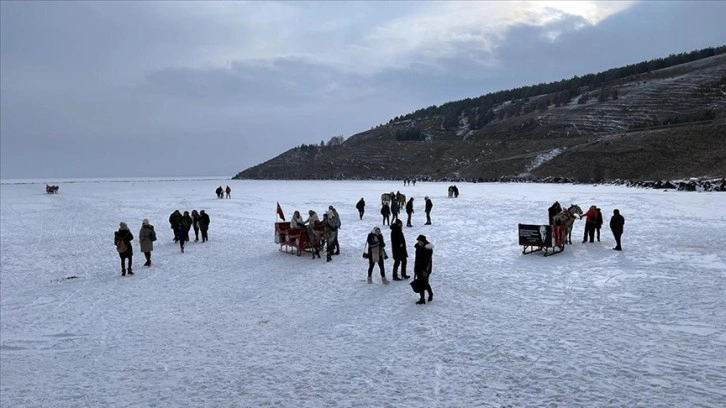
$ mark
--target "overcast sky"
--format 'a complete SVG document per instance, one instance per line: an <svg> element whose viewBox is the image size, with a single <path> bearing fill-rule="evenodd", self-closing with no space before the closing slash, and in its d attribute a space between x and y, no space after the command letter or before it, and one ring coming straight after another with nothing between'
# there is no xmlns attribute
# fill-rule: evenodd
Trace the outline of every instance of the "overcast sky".
<svg viewBox="0 0 726 408"><path fill-rule="evenodd" d="M327 140L336 135L350 136L420 108L515 87L560 80L667 55L726 44L726 2L472 2L137 2L1 1L0 6L0 177L9 178L121 177L130 176L228 176L272 158L293 147Z"/></svg>

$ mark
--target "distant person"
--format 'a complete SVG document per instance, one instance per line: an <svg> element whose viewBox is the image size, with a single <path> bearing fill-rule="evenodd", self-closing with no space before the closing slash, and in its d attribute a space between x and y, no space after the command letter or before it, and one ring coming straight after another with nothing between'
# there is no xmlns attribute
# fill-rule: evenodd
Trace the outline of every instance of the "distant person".
<svg viewBox="0 0 726 408"><path fill-rule="evenodd" d="M594 235L597 216L597 211L596 206L592 205L584 214L580 216L581 220L584 216L586 219L585 228L583 238L583 243L587 242L589 237L589 242L592 243L594 242Z"/></svg>
<svg viewBox="0 0 726 408"><path fill-rule="evenodd" d="M183 215L182 222L182 224L186 232L186 240L188 243L189 239L189 231L190 231L193 224L193 219L189 212L185 211Z"/></svg>
<svg viewBox="0 0 726 408"><path fill-rule="evenodd" d="M389 225L390 227L390 221L391 209L389 204L387 203L383 203L383 204L380 211L383 219L382 221L382 225Z"/></svg>
<svg viewBox="0 0 726 408"><path fill-rule="evenodd" d="M333 255L337 240L337 227L332 212L329 211L324 214L323 220L324 236L327 245L326 252L326 261L329 262L332 260L332 255Z"/></svg>
<svg viewBox="0 0 726 408"><path fill-rule="evenodd" d="M391 216L392 214L391 222L394 222L399 219L398 216L400 212L400 206L396 197L394 196L392 199L390 207L391 209Z"/></svg>
<svg viewBox="0 0 726 408"><path fill-rule="evenodd" d="M357 209L359 214L360 220L362 220L365 210L365 202L363 198L362 198L357 202L356 207Z"/></svg>
<svg viewBox="0 0 726 408"><path fill-rule="evenodd" d="M222 187L220 185L215 191L218 199L222 199L223 197L223 191L224 191Z"/></svg>
<svg viewBox="0 0 726 408"><path fill-rule="evenodd" d="M599 243L600 241L600 235L601 229L603 222L603 216L600 208L596 208L597 215L596 217L595 228L596 238Z"/></svg>
<svg viewBox="0 0 726 408"><path fill-rule="evenodd" d="M610 221L610 228L614 236L616 243L616 247L612 248L615 250L620 251L622 250L621 243L621 237L623 233L625 221L624 217L620 213L618 209L613 209L613 215Z"/></svg>
<svg viewBox="0 0 726 408"><path fill-rule="evenodd" d="M385 252L385 244L383 236L379 227L375 227L368 235L366 240L368 248L368 259L369 263L367 280L368 284L372 283L372 272L375 265L378 264L382 283L387 284L389 283L385 275L384 261L386 257Z"/></svg>
<svg viewBox="0 0 726 408"><path fill-rule="evenodd" d="M178 242L178 237L176 233L177 229L177 226L181 223L183 216L179 210L175 210L169 217L169 221L171 228L174 232L174 242Z"/></svg>
<svg viewBox="0 0 726 408"><path fill-rule="evenodd" d="M431 222L430 213L432 209L433 205L432 200L427 196L425 196L425 207L426 221L425 225L431 225Z"/></svg>
<svg viewBox="0 0 726 408"><path fill-rule="evenodd" d="M424 235L418 235L415 247L414 279L423 281L420 284L421 289L419 302L418 300L415 304L425 304L426 302L424 296L425 292L428 292L428 302L432 301L433 297L433 293L429 282L429 278L432 271L432 265L433 245L429 243Z"/></svg>
<svg viewBox="0 0 726 408"><path fill-rule="evenodd" d="M398 275L398 268L401 267L401 276L404 280L410 278L406 273L407 259L408 255L406 245L405 237L402 229L403 225L402 220L398 219L390 226L391 234L391 250L394 261L393 268L393 280L396 281L401 280Z"/></svg>
<svg viewBox="0 0 726 408"><path fill-rule="evenodd" d="M195 237L195 242L199 241L200 219L200 215L196 209L194 209L191 214L192 220L192 226L194 231Z"/></svg>
<svg viewBox="0 0 726 408"><path fill-rule="evenodd" d="M334 242L333 255L339 255L340 251L339 243L338 238L338 232L337 232L341 227L342 223L340 219L339 215L336 209L331 205L329 207L329 212L330 212L335 224L336 228L336 234Z"/></svg>
<svg viewBox="0 0 726 408"><path fill-rule="evenodd" d="M143 265L149 267L151 264L151 253L153 250L153 243L156 239L156 234L154 228L154 226L150 224L148 219L142 219L142 225L139 231L139 237L140 251L144 254L146 261Z"/></svg>
<svg viewBox="0 0 726 408"><path fill-rule="evenodd" d="M415 198L411 197L406 205L407 218L407 222L406 226L408 227L412 227L411 221L412 215L414 212L413 203L414 199Z"/></svg>
<svg viewBox="0 0 726 408"><path fill-rule="evenodd" d="M231 197L231 188L227 185L225 189L226 197L228 199L232 198Z"/></svg>
<svg viewBox="0 0 726 408"><path fill-rule="evenodd" d="M202 237L202 242L204 242L208 241L208 231L210 223L210 218L208 214L203 210L201 210L200 213L200 229Z"/></svg>
<svg viewBox="0 0 726 408"><path fill-rule="evenodd" d="M305 223L299 211L295 210L292 217L290 221L290 228L301 228L305 226Z"/></svg>
<svg viewBox="0 0 726 408"><path fill-rule="evenodd" d="M125 222L120 222L118 231L114 232L114 244L121 260L122 271L121 272L122 276L131 275L133 275L132 266L133 249L131 243L134 238L127 225ZM126 266L126 259L128 259L128 269Z"/></svg>
<svg viewBox="0 0 726 408"><path fill-rule="evenodd" d="M176 232L181 251L181 253L184 253L185 245L185 244L189 239L189 235L187 227L185 222L180 222L177 226Z"/></svg>

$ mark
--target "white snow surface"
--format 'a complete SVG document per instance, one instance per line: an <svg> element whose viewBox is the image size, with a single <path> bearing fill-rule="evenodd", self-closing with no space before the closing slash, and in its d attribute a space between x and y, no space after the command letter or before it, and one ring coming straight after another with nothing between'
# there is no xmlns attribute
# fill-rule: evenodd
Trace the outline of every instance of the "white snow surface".
<svg viewBox="0 0 726 408"><path fill-rule="evenodd" d="M616 186L460 183L460 198L447 198L448 183L423 183L405 187L398 182L177 180L94 180L60 183L59 195L47 195L41 182L12 183L6 180L0 187L0 313L0 407L721 407L726 406L726 244L726 201L721 193L666 192ZM406 281L383 285L375 269L373 285L365 282L367 263L361 256L367 232L380 223L379 194L395 190L415 198L414 227L404 228L410 256L407 273L412 274L415 237L424 233L434 246L433 301L421 306ZM572 245L556 256L523 255L518 243L517 224L543 224L553 201L600 206L606 219L601 242L581 244L584 221L575 222ZM333 204L342 216L341 253L330 261L280 252L272 234L277 200L288 219L294 210L323 212ZM143 218L149 218L159 235L148 269L134 239L134 277L122 277L112 234L125 220L136 237ZM174 210L206 210L212 217L208 243L189 242L183 255L173 242L167 216ZM626 220L622 252L613 251L614 241L607 226L614 207L620 209ZM424 225L423 196L433 198L432 225ZM215 199L214 189L219 185L231 185L232 199ZM361 196L368 204L364 219L359 221L355 205ZM389 280L393 261L385 264ZM383 235L391 245L387 226Z"/></svg>

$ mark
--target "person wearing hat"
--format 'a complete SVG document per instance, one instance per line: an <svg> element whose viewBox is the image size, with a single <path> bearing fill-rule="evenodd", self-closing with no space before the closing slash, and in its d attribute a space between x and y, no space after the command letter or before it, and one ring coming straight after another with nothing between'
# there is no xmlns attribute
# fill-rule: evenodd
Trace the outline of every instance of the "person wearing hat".
<svg viewBox="0 0 726 408"><path fill-rule="evenodd" d="M425 225L431 225L431 221L430 214L433 204L431 200L428 196L425 196L425 207L426 221Z"/></svg>
<svg viewBox="0 0 726 408"><path fill-rule="evenodd" d="M424 292L428 292L428 302L432 301L433 297L433 293L429 281L429 277L432 271L432 265L433 245L427 241L426 235L418 235L415 247L414 280L423 280L420 284L422 289L420 293L420 299L415 304L425 304L426 302L424 295Z"/></svg>
<svg viewBox="0 0 726 408"><path fill-rule="evenodd" d="M389 283L385 275L384 261L387 257L385 253L385 244L383 236L379 227L376 227L367 235L368 257L369 264L368 271L367 282L372 284L372 272L375 264L378 264L382 283L387 284Z"/></svg>
<svg viewBox="0 0 726 408"><path fill-rule="evenodd" d="M121 260L122 272L122 276L130 275L134 274L132 270L132 263L133 249L131 245L131 242L134 238L127 225L125 222L120 222L118 231L114 232L114 243L116 246ZM126 268L125 259L128 259L128 268Z"/></svg>
<svg viewBox="0 0 726 408"><path fill-rule="evenodd" d="M150 224L148 219L142 219L142 225L139 231L139 240L140 248L141 252L145 254L146 261L143 265L147 267L151 265L151 251L153 251L153 243L156 239L156 235L154 230L154 226Z"/></svg>

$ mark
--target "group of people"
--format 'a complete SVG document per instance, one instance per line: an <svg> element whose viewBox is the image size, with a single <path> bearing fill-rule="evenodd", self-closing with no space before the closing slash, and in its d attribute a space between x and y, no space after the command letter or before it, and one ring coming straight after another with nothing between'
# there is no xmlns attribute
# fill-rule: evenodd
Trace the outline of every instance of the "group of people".
<svg viewBox="0 0 726 408"><path fill-rule="evenodd" d="M314 210L308 210L308 219L303 219L299 211L294 211L290 224L290 228L307 228L307 232L313 252L313 260L316 256L320 259L320 250L324 245L326 248L326 262L332 261L332 256L341 254L338 239L338 231L341 226L341 221L337 211L331 204L323 215L322 221Z"/></svg>
<svg viewBox="0 0 726 408"><path fill-rule="evenodd" d="M399 220L400 206L397 200L393 198L390 202L390 205L387 201L382 203L380 212L382 217L382 224L391 226L391 223ZM405 205L405 209L407 217L406 227L412 227L412 216L414 213L414 199L412 196ZM424 201L425 201L424 208L426 219L425 225L432 225L430 213L431 213L433 207L433 203L429 196L425 196ZM361 198L356 205L360 219L362 220L365 212L365 202L364 198Z"/></svg>
<svg viewBox="0 0 726 408"><path fill-rule="evenodd" d="M583 239L582 243L592 243L596 240L600 243L600 232L604 221L601 209L594 205L591 205L586 212L579 216L580 219L585 218L585 226L583 234ZM621 239L624 229L625 219L620 213L619 209L614 209L609 225L615 239L617 245L612 250L622 251ZM561 212L562 208L557 200L548 210L549 225L553 225L555 216Z"/></svg>
<svg viewBox="0 0 726 408"><path fill-rule="evenodd" d="M195 236L195 242L199 242L199 235L201 231L202 242L208 241L208 231L210 223L209 215L203 210L198 212L195 208L190 214L187 210L182 214L179 210L175 210L169 217L170 226L174 234L174 242L178 242L182 253L184 253L185 243L189 241L189 231L193 228Z"/></svg>
<svg viewBox="0 0 726 408"><path fill-rule="evenodd" d="M603 217L600 209L593 204L579 219L586 218L585 226L582 243L588 242L593 243L595 238L600 242L600 232L603 222ZM614 209L613 214L610 220L610 228L616 242L616 246L612 250L622 251L621 238L623 233L625 221L624 217L621 215L619 209Z"/></svg>
<svg viewBox="0 0 726 408"><path fill-rule="evenodd" d="M216 195L218 199L222 199L225 198L225 193L227 199L231 198L231 189L228 185L223 189L220 185L216 190Z"/></svg>
<svg viewBox="0 0 726 408"><path fill-rule="evenodd" d="M133 268L133 247L131 243L134 237L128 226L125 222L120 222L119 228L114 234L114 245L116 246L121 262L121 276L134 275ZM148 219L143 219L141 227L138 234L140 247L141 252L145 254L146 261L143 266L151 266L151 253L153 250L153 242L157 240L154 226L150 224Z"/></svg>
<svg viewBox="0 0 726 408"><path fill-rule="evenodd" d="M208 230L210 223L209 215L203 210L197 212L197 210L192 210L191 215L187 210L182 214L179 210L175 210L169 217L169 222L174 234L174 241L180 244L181 252L184 253L185 243L189 241L189 232L193 227L195 235L195 242L199 241L199 235L201 231L202 242L208 241ZM121 270L122 276L133 275L133 248L131 242L134 238L134 236L125 222L120 222L119 228L114 234L114 242L121 260ZM146 260L144 266L151 266L151 253L154 248L153 244L157 239L156 233L154 227L147 219L143 219L138 235L139 243L141 252L144 253Z"/></svg>
<svg viewBox="0 0 726 408"><path fill-rule="evenodd" d="M424 235L419 235L414 246L415 251L414 272L414 281L419 290L420 298L415 304L426 304L425 294L428 293L428 302L433 301L433 293L429 281L429 277L432 271L433 246ZM372 283L372 275L374 267L378 265L382 284L388 284L385 271L385 261L388 257L385 240L379 227L375 227L368 235L366 239L366 249L363 257L368 259L367 283ZM406 273L408 255L402 221L398 218L390 227L392 254L394 260L392 278L395 282L411 278ZM397 274L400 266L402 275Z"/></svg>

